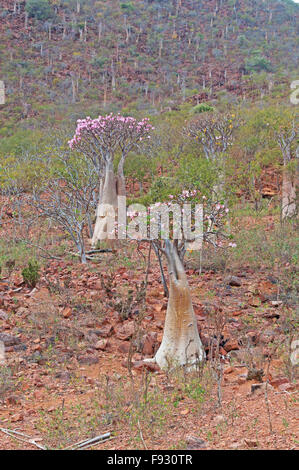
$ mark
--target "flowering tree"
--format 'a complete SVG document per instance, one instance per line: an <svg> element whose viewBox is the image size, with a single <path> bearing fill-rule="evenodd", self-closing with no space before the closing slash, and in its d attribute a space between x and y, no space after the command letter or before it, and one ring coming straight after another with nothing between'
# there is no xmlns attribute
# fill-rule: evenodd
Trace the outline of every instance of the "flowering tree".
<svg viewBox="0 0 299 470"><path fill-rule="evenodd" d="M117 202L118 196L125 196L124 163L129 152L138 147L142 140L150 138L150 133L154 128L149 122L148 118L139 121L132 117L124 117L120 115L109 114L105 116L100 116L94 120L89 117L85 119L77 121L77 128L74 136L69 142L70 149L78 149L86 156L92 159L100 180L100 195L99 204L97 210L97 217L91 244L95 246L98 240L108 239L107 227L109 214L117 208ZM120 154L120 158L117 170L117 175L115 175L114 168L115 157Z"/></svg>
<svg viewBox="0 0 299 470"><path fill-rule="evenodd" d="M224 205L202 196L198 190L192 191L183 191L176 196L170 195L167 204L157 203L148 209L147 214L132 211L128 214L131 220L128 226L134 234L134 227L141 224L145 217L151 223L158 224L161 238L156 237L156 232L151 230L148 238L159 255L166 257L169 279L169 295L163 337L160 347L152 361L156 362L163 369L178 366L196 367L206 356L198 332L197 323L192 304L191 294L183 262L186 250L192 250L192 243L200 240L220 247L235 246L233 242L228 242L225 232L226 218L228 210ZM169 208L169 212L173 214L171 226L163 221L158 210L161 206ZM199 211L201 222L199 231L195 218ZM188 219L192 225L185 225Z"/></svg>

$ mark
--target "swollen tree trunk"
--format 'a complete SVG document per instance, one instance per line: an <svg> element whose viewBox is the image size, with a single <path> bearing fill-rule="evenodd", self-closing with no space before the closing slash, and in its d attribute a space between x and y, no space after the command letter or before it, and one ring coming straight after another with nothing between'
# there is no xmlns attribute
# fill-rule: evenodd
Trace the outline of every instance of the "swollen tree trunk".
<svg viewBox="0 0 299 470"><path fill-rule="evenodd" d="M169 296L162 342L159 349L156 354L155 360L160 367L165 369L173 367L186 365L190 367L196 367L197 364L204 359L204 350L198 332L197 323L192 304L190 290L184 268L176 249L170 241L165 241L166 252L170 281L170 285Z"/></svg>
<svg viewBox="0 0 299 470"><path fill-rule="evenodd" d="M278 143L282 151L284 168L283 174L282 193L282 220L295 215L297 207L296 206L296 193L298 184L299 168L298 159L297 163L294 177L290 174L287 167L288 163L292 161L292 144L297 138L298 133L295 127L295 122L293 122L292 126L287 132L282 132L277 135ZM295 156L298 158L298 149Z"/></svg>
<svg viewBox="0 0 299 470"><path fill-rule="evenodd" d="M113 164L110 160L106 165L105 170L104 180L101 189L101 193L99 202L97 210L96 222L93 235L91 242L92 246L95 247L98 241L108 239L108 232L109 218L113 217L113 213L117 206L117 181L114 172L113 168Z"/></svg>
<svg viewBox="0 0 299 470"><path fill-rule="evenodd" d="M0 341L0 365L4 365L5 363L5 347L4 342Z"/></svg>
<svg viewBox="0 0 299 470"><path fill-rule="evenodd" d="M290 173L286 168L284 168L282 186L282 220L285 220L287 218L292 217L296 214L297 210L296 204L297 190L299 173L298 163L294 177Z"/></svg>
<svg viewBox="0 0 299 470"><path fill-rule="evenodd" d="M96 222L91 242L91 243L94 248L99 240L109 240L109 234L114 228L114 223L116 219L118 203L118 196L125 196L125 180L123 172L123 159L121 159L118 169L118 176L115 175L113 167L113 162L109 160L105 168L104 180L101 184L100 193L100 198L97 210Z"/></svg>

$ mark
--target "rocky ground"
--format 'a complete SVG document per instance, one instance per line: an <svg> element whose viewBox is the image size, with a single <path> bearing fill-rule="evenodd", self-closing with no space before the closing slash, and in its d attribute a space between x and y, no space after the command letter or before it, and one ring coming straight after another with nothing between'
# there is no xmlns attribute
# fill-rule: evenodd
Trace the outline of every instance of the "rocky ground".
<svg viewBox="0 0 299 470"><path fill-rule="evenodd" d="M33 438L40 445L52 448L61 448L108 431L113 431L112 439L94 446L99 449L200 449L291 449L298 448L298 386L295 379L296 370L289 361L289 338L285 331L285 321L292 313L291 308L279 301L276 280L267 270L255 272L248 265L237 271L224 274L211 271L200 273L192 267L187 271L200 333L208 358L204 369L190 374L163 372L153 365L145 365L142 359L153 356L161 341L167 301L162 288L156 261L152 258L145 300L141 289L145 271L141 255L119 259L117 254L105 253L86 266L73 261L52 260L43 268L40 280L34 290L25 286L20 271L14 269L0 280L0 339L5 345L5 358L0 368L0 424L0 448L5 449L38 448L28 441ZM14 429L31 437L22 442L8 436L3 430ZM140 249L147 256L146 245ZM220 337L219 352L216 344Z"/></svg>

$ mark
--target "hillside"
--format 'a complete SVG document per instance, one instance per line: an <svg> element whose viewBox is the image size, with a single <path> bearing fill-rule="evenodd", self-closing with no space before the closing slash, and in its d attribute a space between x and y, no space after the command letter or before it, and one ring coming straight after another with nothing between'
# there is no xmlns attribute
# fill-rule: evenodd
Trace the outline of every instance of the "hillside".
<svg viewBox="0 0 299 470"><path fill-rule="evenodd" d="M278 98L288 96L291 78L296 79L295 71L298 64L298 27L299 7L290 0L279 1L273 0L134 0L130 1L60 0L49 0L50 9L34 18L32 11L26 12L26 1L2 0L0 8L0 77L6 84L6 105L1 107L0 124L0 136L10 135L17 124L22 128L38 126L42 116L44 125L75 118L85 113L96 113L100 110L155 113L174 108L186 101L194 105L203 101L217 100L225 104L267 96Z"/></svg>
<svg viewBox="0 0 299 470"><path fill-rule="evenodd" d="M0 0L0 94L5 82L5 103L0 105L0 449L103 449L121 460L123 450L157 450L166 450L176 458L187 450L197 464L194 450L298 450L299 350L299 231L298 20L299 6L288 0Z"/></svg>

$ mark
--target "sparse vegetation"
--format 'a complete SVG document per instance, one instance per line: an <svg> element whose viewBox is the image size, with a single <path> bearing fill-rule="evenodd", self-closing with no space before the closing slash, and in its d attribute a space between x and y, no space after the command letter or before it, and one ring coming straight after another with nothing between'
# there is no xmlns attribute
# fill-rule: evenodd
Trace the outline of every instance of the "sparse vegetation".
<svg viewBox="0 0 299 470"><path fill-rule="evenodd" d="M298 110L289 95L297 96L296 58L298 5L288 0L192 1L133 0L129 1L59 0L2 1L0 8L0 79L5 82L5 103L0 105L0 444L1 449L32 448L62 449L109 432L107 440L89 445L96 449L272 449L293 449L299 442L296 410L298 403L298 291ZM127 215L123 218L117 204L126 196ZM166 218L160 217L161 206L169 208L169 231ZM149 233L147 224L153 214L155 220ZM196 225L187 231L188 222Z"/></svg>

